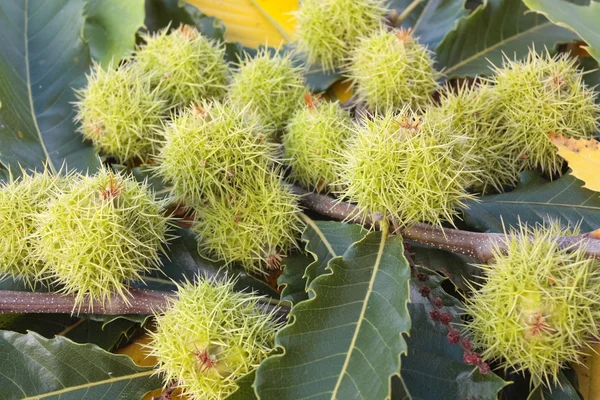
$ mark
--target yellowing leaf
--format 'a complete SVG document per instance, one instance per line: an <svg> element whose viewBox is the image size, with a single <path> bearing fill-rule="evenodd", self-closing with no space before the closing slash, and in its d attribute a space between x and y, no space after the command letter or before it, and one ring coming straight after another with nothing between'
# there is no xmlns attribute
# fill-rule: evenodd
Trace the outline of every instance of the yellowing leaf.
<svg viewBox="0 0 600 400"><path fill-rule="evenodd" d="M567 138L559 134L554 134L550 133L549 137L552 142L558 149L558 154L564 158L568 163L574 176L585 182L584 187L595 191L600 191L600 142L593 139L588 140Z"/></svg>
<svg viewBox="0 0 600 400"><path fill-rule="evenodd" d="M586 354L581 357L581 364L574 364L573 367L577 375L579 387L579 391L585 400L594 400L600 398L600 343L594 346L593 350L586 351Z"/></svg>
<svg viewBox="0 0 600 400"><path fill-rule="evenodd" d="M277 47L281 44L289 42L294 28L293 18L291 12L298 9L298 0L187 0L188 3L196 7L205 14L220 19L226 27L225 40L239 42L245 46L254 47L267 44L271 47Z"/></svg>

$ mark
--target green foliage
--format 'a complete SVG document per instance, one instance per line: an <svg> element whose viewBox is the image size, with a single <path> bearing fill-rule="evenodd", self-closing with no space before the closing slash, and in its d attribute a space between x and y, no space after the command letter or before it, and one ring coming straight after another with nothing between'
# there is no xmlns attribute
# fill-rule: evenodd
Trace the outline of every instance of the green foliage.
<svg viewBox="0 0 600 400"><path fill-rule="evenodd" d="M127 281L141 279L144 272L157 268L160 264L159 254L167 240L168 219L162 215L162 208L146 185L140 184L130 177L110 172L103 168L96 176L84 176L73 182L67 190L50 201L47 210L40 214L39 243L36 254L47 265L42 272L49 275L51 282L61 285L60 292L76 295L76 307L88 298L106 303L113 294L127 299Z"/></svg>
<svg viewBox="0 0 600 400"><path fill-rule="evenodd" d="M319 63L325 71L332 71L336 68L344 65L351 51L358 43L361 37L367 36L376 30L382 23L386 11L384 1L378 0L304 0L300 9L295 15L297 25L296 29L297 37L295 43L299 51L305 53L310 64Z"/></svg>
<svg viewBox="0 0 600 400"><path fill-rule="evenodd" d="M455 29L448 33L436 49L437 68L442 69L449 78L482 75L487 75L491 74L490 63L499 65L506 54L518 59L526 58L532 45L540 49L545 48L554 49L558 43L566 43L578 38L575 34L564 28L553 24L545 18L530 12L522 0L487 0L470 14L458 22Z"/></svg>
<svg viewBox="0 0 600 400"><path fill-rule="evenodd" d="M339 189L330 187L340 176L340 169L344 162L343 151L352 132L352 121L348 113L336 102L322 101L308 97L307 106L297 111L291 119L283 136L284 158L291 169L290 178L305 187L318 192Z"/></svg>
<svg viewBox="0 0 600 400"><path fill-rule="evenodd" d="M10 360L10 367L1 369L0 380L3 395L7 398L20 398L38 396L42 398L60 397L78 399L103 397L118 400L141 399L145 393L160 387L161 383L152 369L138 366L127 356L111 354L92 344L77 344L61 336L51 339L44 338L34 332L23 334L7 331L0 331L0 350L6 360Z"/></svg>
<svg viewBox="0 0 600 400"><path fill-rule="evenodd" d="M457 28L458 23L469 15L469 11L465 7L465 0L426 0L418 3L412 12L408 14L400 26L406 29L411 28L415 37L419 38L419 42L432 50L436 48L439 44L449 33ZM392 0L388 2L389 8L400 13L404 12L408 6L412 4L412 0Z"/></svg>
<svg viewBox="0 0 600 400"><path fill-rule="evenodd" d="M467 207L463 210L465 222L474 229L491 232L504 232L504 226L518 227L520 221L531 224L544 223L550 220L558 220L565 227L573 227L578 224L583 232L588 232L597 229L600 224L600 199L597 193L581 187L583 183L569 174L553 182L549 182L540 177L537 173L532 171L522 173L520 184L513 190L507 193L483 196L466 202Z"/></svg>
<svg viewBox="0 0 600 400"><path fill-rule="evenodd" d="M197 220L193 228L199 237L199 250L218 260L222 260L228 263L239 261L246 270L255 274L265 274L270 270L280 268L282 259L289 250L296 246L296 238L301 231L300 224L297 215L299 209L297 204L298 198L288 187L281 184L279 173L268 172L261 174L257 174L241 188L239 193L213 198L197 209Z"/></svg>
<svg viewBox="0 0 600 400"><path fill-rule="evenodd" d="M187 25L181 25L169 34L166 28L154 34L147 34L143 36L146 44L137 50L135 58L140 69L145 73L149 74L152 84L158 87L160 93L173 107L186 107L193 103L197 103L204 99L220 98L224 96L227 76L227 65L224 60L224 50L223 46L199 33L195 27Z"/></svg>
<svg viewBox="0 0 600 400"><path fill-rule="evenodd" d="M466 162L472 156L465 147L459 146L466 138L463 132L454 128L449 118L440 118L435 114L427 114L421 118L406 108L399 113L388 112L370 119L363 118L350 143L346 155L347 160L340 184L345 188L341 194L357 204L363 218L370 217L391 217L404 226L423 221L439 224L444 220L451 221L456 212L455 208L462 206L466 200L473 198L464 188L469 184L471 175Z"/></svg>
<svg viewBox="0 0 600 400"><path fill-rule="evenodd" d="M432 53L418 42L408 30L389 31L383 29L368 37L361 39L352 53L348 70L348 75L353 84L352 88L359 100L365 101L372 110L386 110L400 108L405 105L409 105L414 109L424 107L431 101L430 97L437 88L436 80L440 76L433 68Z"/></svg>
<svg viewBox="0 0 600 400"><path fill-rule="evenodd" d="M570 59L565 55L552 57L547 53L539 56L532 50L525 61L511 61L507 58L501 68L495 68L495 74L492 80L497 98L497 110L501 125L507 136L517 145L503 151L509 157L517 158L523 155L523 168L540 168L542 172L559 175L564 160L557 155L555 147L547 137L551 132L574 138L592 138L600 120L600 105L595 104L595 92L584 85L581 74L576 68L576 60ZM511 154L510 150L516 150L517 154Z"/></svg>
<svg viewBox="0 0 600 400"><path fill-rule="evenodd" d="M165 141L157 158L156 172L172 185L173 198L193 206L199 206L208 201L237 193L238 189L264 173L278 162L275 152L277 146L266 139L268 132L257 115L246 108L239 108L228 101L223 102L205 102L187 109L172 119L167 125L163 133Z"/></svg>
<svg viewBox="0 0 600 400"><path fill-rule="evenodd" d="M92 0L87 2L85 10L86 18L83 36L88 40L92 57L104 66L115 64L122 59L128 57L135 44L136 34L139 28L143 26L145 0L132 0L124 2L120 0Z"/></svg>
<svg viewBox="0 0 600 400"><path fill-rule="evenodd" d="M314 298L299 303L290 312L291 322L276 335L276 343L284 353L270 356L257 370L255 388L259 398L296 399L309 396L328 399L343 399L355 397L359 393L367 393L371 400L388 398L390 376L398 374L400 367L400 354L406 352L406 344L402 335L410 330L410 319L407 311L409 267L405 258L401 236L392 236L388 238L382 232L373 232L349 248L342 257L334 258L329 265L331 272L319 277L312 282L310 289L314 294Z"/></svg>
<svg viewBox="0 0 600 400"><path fill-rule="evenodd" d="M283 128L296 110L300 107L303 95L306 91L300 67L294 66L291 53L283 54L279 52L271 54L268 48L263 48L252 58L246 55L244 61L234 73L228 94L233 104L241 108L247 106L261 117L264 124L278 130Z"/></svg>
<svg viewBox="0 0 600 400"><path fill-rule="evenodd" d="M401 372L402 381L397 377L392 378L392 398L411 398L415 400L443 399L451 397L466 399L475 398L484 400L496 400L499 392L507 383L493 373L482 375L471 366L466 364L462 360L463 352L459 345L453 345L448 342L446 328L441 325L431 321L429 314L430 309L426 304L416 301L408 305L412 324L410 337L406 338L408 349L407 353L401 360L402 367ZM443 309L451 313L459 314L461 310L455 305L447 305Z"/></svg>
<svg viewBox="0 0 600 400"><path fill-rule="evenodd" d="M106 69L96 63L88 77L87 86L76 92L79 101L75 103L78 112L74 120L80 123L79 129L85 138L89 140L103 153L113 156L122 161L126 161L134 159L143 160L156 152L161 124L161 120L167 116L167 105L156 88L152 88L148 75L141 73L137 65L129 64L115 69L111 63Z"/></svg>
<svg viewBox="0 0 600 400"><path fill-rule="evenodd" d="M598 337L598 312L597 305L600 300L600 279L595 261L586 257L585 250L576 246L560 249L556 236L567 234L555 226L545 229L539 227L529 228L523 226L518 230L510 231L505 239L507 246L505 253L498 246L494 250L494 262L490 265L478 265L486 274L486 283L472 286L473 294L467 301L466 310L473 318L466 327L473 335L474 344L482 348L484 359L499 361L503 367L531 373L533 384L550 386L557 380L561 367L568 362L578 362L583 348L588 345L589 337Z"/></svg>
<svg viewBox="0 0 600 400"><path fill-rule="evenodd" d="M539 0L524 0L525 5L531 9L546 16L551 21L557 25L563 26L577 33L587 44L588 53L600 63L600 35L597 31L597 24L600 19L600 4L596 1L592 1L585 5L573 4L564 1L552 0L541 1Z"/></svg>
<svg viewBox="0 0 600 400"><path fill-rule="evenodd" d="M81 35L85 22L84 1L60 0L33 4L27 8L27 2L13 2L3 5L3 11L0 15L0 35L3 39L3 50L0 55L0 163L15 173L25 170L43 170L46 166L53 171L60 170L65 162L70 169L82 171L96 169L99 164L91 145L82 143L75 131L75 125L71 120L74 113L70 103L76 99L71 88L80 87L92 63L89 52L89 46Z"/></svg>
<svg viewBox="0 0 600 400"><path fill-rule="evenodd" d="M173 381L192 399L220 400L237 389L236 379L256 369L260 363L272 351L274 335L279 326L274 320L274 315L260 309L259 296L233 291L233 280L220 281L200 276L195 283L188 282L177 286L177 300L171 300L167 309L156 317L156 332L152 332L151 354L158 358L158 370L165 378L165 382Z"/></svg>
<svg viewBox="0 0 600 400"><path fill-rule="evenodd" d="M306 256L292 256L284 261L285 268L277 283L285 286L281 293L282 299L291 301L295 304L308 298L308 289L313 280L318 276L327 272L326 267L332 258L343 255L350 246L364 237L368 231L359 225L345 224L332 221L313 221L306 218L306 226L302 234L302 241L306 243L306 251L310 256L307 261Z"/></svg>
<svg viewBox="0 0 600 400"><path fill-rule="evenodd" d="M44 172L31 175L23 174L21 178L4 184L0 188L0 234L2 238L0 256L0 272L23 280L27 286L34 287L44 266L34 253L39 240L38 230L39 224L39 213L44 211L49 201L59 194L65 184L63 180L52 175L46 169Z"/></svg>

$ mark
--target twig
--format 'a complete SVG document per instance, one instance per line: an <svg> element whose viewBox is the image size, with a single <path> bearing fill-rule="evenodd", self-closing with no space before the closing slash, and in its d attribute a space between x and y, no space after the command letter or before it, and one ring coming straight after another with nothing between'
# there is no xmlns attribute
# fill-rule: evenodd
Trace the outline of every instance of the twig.
<svg viewBox="0 0 600 400"><path fill-rule="evenodd" d="M175 296L174 292L150 290L131 289L127 301L120 297L116 296L104 304L98 301L86 302L79 307L75 301L75 296L56 293L46 293L0 290L0 314L19 313L60 313L76 315L80 314L119 315L133 314L140 315L150 315L155 312L159 312L167 307L169 298ZM276 318L280 320L287 318L289 310L285 303L276 305L268 298L260 302L260 308L267 312L274 312Z"/></svg>
<svg viewBox="0 0 600 400"><path fill-rule="evenodd" d="M399 26L422 1L423 0L413 0L405 10L397 17L395 22L395 26Z"/></svg>
<svg viewBox="0 0 600 400"><path fill-rule="evenodd" d="M493 250L496 246L501 250L505 249L505 234L472 232L455 229L451 229L419 223L400 230L404 238L414 240L447 251L465 254L475 258L485 264L493 258ZM363 223L367 226L371 226L372 222L369 218L363 219L358 217L357 206L348 203L339 201L328 196L315 194L294 185L293 189L296 194L301 195L301 202L306 208L333 219L353 223ZM559 245L563 248L570 248L574 246L585 247L587 256L591 258L600 258L600 240L590 237L586 234L576 236L565 236L557 238Z"/></svg>
<svg viewBox="0 0 600 400"><path fill-rule="evenodd" d="M116 296L104 304L99 301L86 301L80 307L75 305L75 296L56 293L47 293L12 291L4 290L0 291L0 314L5 313L50 313L85 314L90 313L108 315L141 314L151 314L155 311L159 311L165 308L168 299L174 293L149 290L130 289L127 303L121 296Z"/></svg>

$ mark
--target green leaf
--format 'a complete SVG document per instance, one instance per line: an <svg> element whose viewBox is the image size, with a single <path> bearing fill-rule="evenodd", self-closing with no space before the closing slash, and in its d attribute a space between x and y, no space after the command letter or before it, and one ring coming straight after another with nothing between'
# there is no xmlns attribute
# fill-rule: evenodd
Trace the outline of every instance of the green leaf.
<svg viewBox="0 0 600 400"><path fill-rule="evenodd" d="M402 357L401 379L396 377L392 379L392 399L400 400L405 399L421 400L440 399L462 399L495 400L499 391L508 384L492 372L482 376L475 367L462 362L463 351L459 345L453 345L448 342L446 329L442 324L434 322L429 318L428 309L425 304L408 304L412 325L410 336L406 340L408 347L408 354ZM444 311L454 310L457 314L460 310L455 307L444 307Z"/></svg>
<svg viewBox="0 0 600 400"><path fill-rule="evenodd" d="M86 18L84 32L84 37L88 40L92 57L106 67L112 60L115 66L122 59L129 56L134 48L136 33L143 25L145 16L145 0L91 0L85 8Z"/></svg>
<svg viewBox="0 0 600 400"><path fill-rule="evenodd" d="M362 239L369 232L360 225L331 221L317 221L309 220L305 229L302 235L302 240L306 242L306 250L314 256L315 261L306 268L305 276L307 277L306 287L307 289L313 280L318 276L326 273L326 268L330 260L337 256L342 256L352 244Z"/></svg>
<svg viewBox="0 0 600 400"><path fill-rule="evenodd" d="M594 0L590 2L587 6L572 4L564 0L524 0L524 2L529 8L543 15L555 24L571 30L579 35L588 45L587 51L600 63L600 30L598 30L598 24L600 20L600 3Z"/></svg>
<svg viewBox="0 0 600 400"><path fill-rule="evenodd" d="M144 323L148 316L98 316L92 315L82 318L75 317L65 314L45 314L29 313L27 314L0 314L0 329L12 331L25 334L29 331L33 331L47 338L51 338L57 335L63 336L78 343L92 343L108 351L114 349L126 340L130 339L132 335L140 325Z"/></svg>
<svg viewBox="0 0 600 400"><path fill-rule="evenodd" d="M0 14L0 40L2 47L0 54L0 162L18 175L21 166L26 169L42 169L47 161L51 169L58 170L66 163L69 168L81 171L94 170L100 165L92 146L83 142L82 137L76 132L73 120L74 112L70 103L75 100L74 89L85 83L85 75L89 70L91 62L89 47L81 35L85 22L83 0L56 0L50 1L4 0Z"/></svg>
<svg viewBox="0 0 600 400"><path fill-rule="evenodd" d="M252 386L255 380L256 370L255 370L250 373L236 380L236 382L239 386L237 390L226 398L226 400L249 400L256 399L256 395L253 387Z"/></svg>
<svg viewBox="0 0 600 400"><path fill-rule="evenodd" d="M359 242L352 245L343 256L332 259L329 264L332 273L320 276L310 284L310 290L314 292L314 298L297 304L290 312L291 323L277 334L276 343L285 354L271 356L261 364L257 371L255 389L260 398L284 400L317 399L346 399L359 397L375 400L388 398L390 378L400 371L400 354L406 353L406 344L402 334L410 330L410 320L407 307L410 271L404 252L402 236L391 236L386 241L381 232L372 232Z"/></svg>
<svg viewBox="0 0 600 400"><path fill-rule="evenodd" d="M555 25L539 14L529 12L521 0L487 0L467 17L460 20L456 29L449 32L448 34L436 49L438 68L444 68L444 72L449 78L490 74L490 62L496 65L500 65L504 54L512 58L520 59L526 56L530 47L534 44L536 49L542 50L546 47L551 50L559 43L569 42L577 38L577 35L567 29Z"/></svg>
<svg viewBox="0 0 600 400"><path fill-rule="evenodd" d="M195 7L179 0L147 0L145 11L146 16L145 25L150 32L155 32L168 26L175 28L182 24L186 24L196 26L201 33L206 36L220 41L224 41L225 27L217 18L205 15Z"/></svg>
<svg viewBox="0 0 600 400"><path fill-rule="evenodd" d="M266 283L248 275L242 267L234 265L225 269L224 264L211 261L198 254L196 236L190 229L179 228L173 233L178 237L171 241L168 250L168 259L163 260L163 267L145 280L147 284L139 287L148 287L155 290L165 290L170 291L174 289L173 281L182 282L186 280L193 281L198 274L205 274L211 277L216 275L223 276L237 276L236 290L243 290L250 289L271 297L279 297L278 293Z"/></svg>
<svg viewBox="0 0 600 400"><path fill-rule="evenodd" d="M293 254L285 258L283 262L283 271L278 280L278 285L283 286L284 287L281 293L281 299L297 304L301 301L308 299L308 295L306 291L306 280L304 275L307 266L313 263L315 259L312 255L302 252L294 252Z"/></svg>
<svg viewBox="0 0 600 400"><path fill-rule="evenodd" d="M415 255L413 256L415 264L425 267L431 270L441 272L451 280L453 284L463 290L467 290L466 282L478 274L479 270L471 264L477 263L476 260L468 256L437 249L417 242L410 241L410 252Z"/></svg>
<svg viewBox="0 0 600 400"><path fill-rule="evenodd" d="M581 400L583 397L579 394L577 390L562 371L559 375L558 383L551 391L544 387L537 386L530 394L526 400Z"/></svg>
<svg viewBox="0 0 600 400"><path fill-rule="evenodd" d="M427 46L431 49L435 48L451 30L456 29L458 21L469 14L464 7L465 0L428 0L420 2L416 8L410 13L401 26L407 28L412 28L415 36L418 38L420 43ZM394 9L401 13L412 3L412 0L393 0L389 6L390 9Z"/></svg>
<svg viewBox="0 0 600 400"><path fill-rule="evenodd" d="M4 398L13 399L31 398L40 399L98 399L102 398L119 400L140 399L145 393L162 385L161 379L153 375L152 368L138 367L128 356L111 354L94 345L86 344L77 344L63 337L52 339L46 339L34 332L23 335L15 332L0 331L0 353L5 361L0 364L0 385Z"/></svg>
<svg viewBox="0 0 600 400"><path fill-rule="evenodd" d="M534 171L529 171L522 174L520 184L511 192L500 194L483 196L479 198L479 202L473 201L467 202L468 209L464 210L464 220L470 226L478 230L492 232L503 232L503 221L506 226L518 226L519 220L532 224L547 222L551 220L559 220L562 225L572 227L581 221L581 232L588 232L597 229L600 224L600 195L596 192L582 188L583 182L568 174L557 180L549 182L541 178Z"/></svg>

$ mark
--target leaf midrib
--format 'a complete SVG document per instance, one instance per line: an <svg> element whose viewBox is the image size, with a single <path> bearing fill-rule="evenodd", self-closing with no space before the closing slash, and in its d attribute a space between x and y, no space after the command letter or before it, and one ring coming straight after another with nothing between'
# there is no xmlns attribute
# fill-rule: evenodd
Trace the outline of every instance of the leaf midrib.
<svg viewBox="0 0 600 400"><path fill-rule="evenodd" d="M41 131L38 124L33 103L33 96L31 86L31 81L29 53L28 26L28 12L29 0L25 0L24 13L24 37L25 57L26 79L27 92L31 115L39 141L41 147L46 157L46 167L50 169L53 174L56 174L56 170L53 164L48 151L42 137Z"/></svg>
<svg viewBox="0 0 600 400"><path fill-rule="evenodd" d="M70 387L36 396L23 398L23 400L36 400L43 399L49 397L63 394L82 389L108 384L125 380L132 380L140 377L152 375L156 371L152 370L137 373L118 377L105 380L92 382L85 384Z"/></svg>
<svg viewBox="0 0 600 400"><path fill-rule="evenodd" d="M539 24L532 28L518 33L518 34L512 36L508 39L500 41L496 43L491 46L487 47L482 51L475 54L463 60L449 68L448 68L443 72L447 75L450 75L451 72L467 64L477 58L479 58L483 55L488 53L494 50L500 46L517 39L526 34L531 33L538 29L544 28L548 25L554 25L550 22L544 22L546 23Z"/></svg>
<svg viewBox="0 0 600 400"><path fill-rule="evenodd" d="M376 259L367 290L366 294L352 339L345 359L339 374L339 376L335 386L332 392L331 399L336 399L337 393L338 391L349 364L351 356L355 347L356 341L361 328L362 322L363 322L370 296L373 291L374 282L380 265L387 236L387 229L382 229L382 235Z"/></svg>

